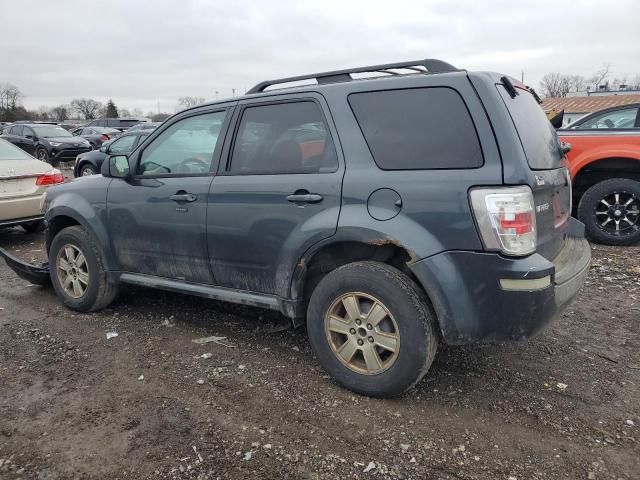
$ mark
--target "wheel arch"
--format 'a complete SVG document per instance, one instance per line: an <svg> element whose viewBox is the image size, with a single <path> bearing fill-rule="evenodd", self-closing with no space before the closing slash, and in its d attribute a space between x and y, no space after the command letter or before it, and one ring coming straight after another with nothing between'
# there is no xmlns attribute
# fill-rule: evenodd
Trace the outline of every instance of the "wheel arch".
<svg viewBox="0 0 640 480"><path fill-rule="evenodd" d="M409 266L417 260L414 252L399 241L383 236L372 231L360 231L358 235L342 236L335 236L317 244L305 252L296 265L293 273L288 297L299 303L298 316L304 315L311 295L318 283L329 273L339 267L350 263L365 260L377 261L395 267L413 280L424 292L430 301L429 292L426 291Z"/></svg>
<svg viewBox="0 0 640 480"><path fill-rule="evenodd" d="M46 238L46 249L48 254L51 244L57 234L63 229L70 226L77 225L82 226L95 240L103 253L104 260L107 270L117 270L116 262L110 247L109 238L105 226L99 221L99 217L87 203L85 200L76 202L73 209L67 205L51 206L44 216L48 227ZM91 208L88 213L83 211Z"/></svg>
<svg viewBox="0 0 640 480"><path fill-rule="evenodd" d="M613 178L628 178L633 180L640 181L640 157L636 158L629 156L607 156L602 158L591 160L582 164L579 169L573 174L573 194L574 206L577 205L585 191L592 186L601 181Z"/></svg>

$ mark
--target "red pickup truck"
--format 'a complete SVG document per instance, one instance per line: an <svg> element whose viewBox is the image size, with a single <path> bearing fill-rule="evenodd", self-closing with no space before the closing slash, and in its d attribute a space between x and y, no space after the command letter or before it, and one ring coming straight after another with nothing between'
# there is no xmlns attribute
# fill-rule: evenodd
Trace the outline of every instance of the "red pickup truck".
<svg viewBox="0 0 640 480"><path fill-rule="evenodd" d="M573 180L573 195L574 215L585 224L588 235L596 242L611 245L627 245L640 242L640 103L609 109L591 114L558 131L561 141L571 145L571 149L567 154L571 176Z"/></svg>

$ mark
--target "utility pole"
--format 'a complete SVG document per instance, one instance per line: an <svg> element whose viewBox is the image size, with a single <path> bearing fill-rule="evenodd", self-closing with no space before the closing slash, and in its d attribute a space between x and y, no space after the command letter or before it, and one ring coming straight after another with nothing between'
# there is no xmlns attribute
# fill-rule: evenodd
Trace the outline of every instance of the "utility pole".
<svg viewBox="0 0 640 480"><path fill-rule="evenodd" d="M524 85L524 73L522 70L521 75L521 81Z"/></svg>
<svg viewBox="0 0 640 480"><path fill-rule="evenodd" d="M158 114L160 114L160 103L158 99L157 104Z"/></svg>
<svg viewBox="0 0 640 480"><path fill-rule="evenodd" d="M215 93L215 99L218 100L219 93L220 92L216 90Z"/></svg>
<svg viewBox="0 0 640 480"><path fill-rule="evenodd" d="M235 88L232 88L232 97L235 97Z"/></svg>

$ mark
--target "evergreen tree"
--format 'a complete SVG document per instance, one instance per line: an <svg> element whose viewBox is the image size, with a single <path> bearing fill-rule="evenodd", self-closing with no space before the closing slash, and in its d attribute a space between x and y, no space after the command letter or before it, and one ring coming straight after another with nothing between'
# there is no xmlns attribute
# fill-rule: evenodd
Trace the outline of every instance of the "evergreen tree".
<svg viewBox="0 0 640 480"><path fill-rule="evenodd" d="M106 106L106 115L104 115L108 118L117 118L119 117L118 110L112 99L109 99Z"/></svg>

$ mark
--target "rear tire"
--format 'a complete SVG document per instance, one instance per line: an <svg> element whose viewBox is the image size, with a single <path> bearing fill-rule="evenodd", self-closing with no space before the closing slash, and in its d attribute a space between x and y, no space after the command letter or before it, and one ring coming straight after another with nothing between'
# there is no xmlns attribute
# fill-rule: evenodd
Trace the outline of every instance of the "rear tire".
<svg viewBox="0 0 640 480"><path fill-rule="evenodd" d="M599 182L592 186L583 194L578 207L578 219L585 225L588 236L597 243L609 245L629 245L640 242L640 182L625 178L615 178Z"/></svg>
<svg viewBox="0 0 640 480"><path fill-rule="evenodd" d="M102 252L90 234L82 226L72 226L63 229L56 235L51 244L49 251L49 265L52 284L57 294L68 308L83 312L95 311L107 307L115 298L117 294L117 285L111 281L105 269Z"/></svg>
<svg viewBox="0 0 640 480"><path fill-rule="evenodd" d="M310 343L321 365L343 386L358 393L375 397L394 397L402 394L415 385L428 371L436 354L438 339L435 317L426 295L409 277L389 265L370 261L363 261L349 264L336 269L324 277L313 291L308 308L307 325Z"/></svg>

